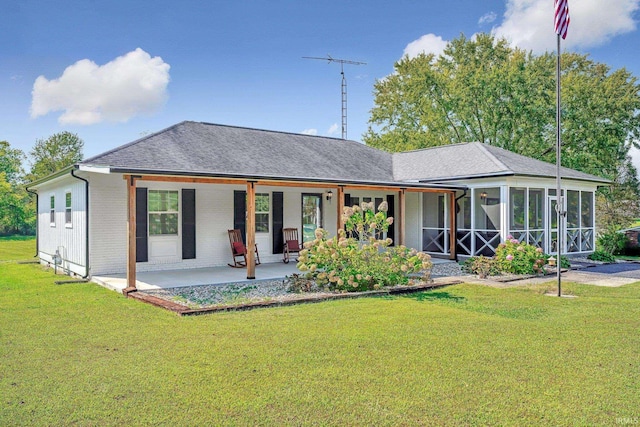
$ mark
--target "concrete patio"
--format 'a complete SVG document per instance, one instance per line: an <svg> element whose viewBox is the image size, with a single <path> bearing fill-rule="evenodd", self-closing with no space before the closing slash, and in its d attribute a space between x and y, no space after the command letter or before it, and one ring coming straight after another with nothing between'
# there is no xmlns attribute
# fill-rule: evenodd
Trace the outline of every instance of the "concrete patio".
<svg viewBox="0 0 640 427"><path fill-rule="evenodd" d="M192 269L183 269L147 272L138 272L136 276L136 287L140 290L145 290L202 285L249 282L268 280L283 280L285 277L299 272L296 267L296 263L292 261L288 265L282 262L257 264L255 273L256 279L250 280L246 278L246 268L233 268L228 266ZM92 281L110 289L120 292L126 288L126 274L97 275L92 277ZM431 258L434 264L452 262L452 261L444 259Z"/></svg>

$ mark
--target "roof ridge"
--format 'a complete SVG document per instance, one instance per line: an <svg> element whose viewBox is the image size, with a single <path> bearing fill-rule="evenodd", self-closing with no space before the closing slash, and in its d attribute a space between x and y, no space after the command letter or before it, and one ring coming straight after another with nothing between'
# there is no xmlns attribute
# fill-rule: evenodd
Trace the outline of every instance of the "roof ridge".
<svg viewBox="0 0 640 427"><path fill-rule="evenodd" d="M181 123L187 122L200 124L205 125L223 127L264 132L274 133L286 135L302 136L303 137L328 139L353 143L366 146L369 148L376 149L358 141L349 139L344 139L336 137L319 135L313 135L301 133L292 132L288 131L281 131L269 129L258 128L243 126L223 124L218 123L206 122L202 122L186 121ZM375 149L381 151L381 150Z"/></svg>
<svg viewBox="0 0 640 427"><path fill-rule="evenodd" d="M396 152L393 152L394 155L407 154L418 152L433 150L459 146L468 145L472 144L474 142L464 142L460 143L456 143L446 144L435 146L426 147L412 150Z"/></svg>
<svg viewBox="0 0 640 427"><path fill-rule="evenodd" d="M489 157L490 161L491 160L499 167L505 170L514 172L511 168L506 165L495 156L487 146L491 146L493 148L501 148L490 145L477 141L470 143L477 146ZM507 151L509 150L504 150ZM513 153L516 154L518 153Z"/></svg>
<svg viewBox="0 0 640 427"><path fill-rule="evenodd" d="M116 152L129 147L137 144L141 142L154 136L167 131L190 121L183 121L176 124L172 125L168 127L144 136L133 141L116 147L110 150L101 153L91 157L87 159L82 160L77 164L85 164L94 160Z"/></svg>

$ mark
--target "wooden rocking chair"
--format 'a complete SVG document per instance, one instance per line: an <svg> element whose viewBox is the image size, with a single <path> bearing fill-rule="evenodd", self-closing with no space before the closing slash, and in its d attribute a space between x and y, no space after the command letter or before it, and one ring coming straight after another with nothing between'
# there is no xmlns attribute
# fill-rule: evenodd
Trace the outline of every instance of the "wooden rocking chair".
<svg viewBox="0 0 640 427"><path fill-rule="evenodd" d="M283 252L283 263L289 263L290 259L290 255L293 253L299 253L303 248L302 244L299 240L297 228L283 228L283 239L284 243Z"/></svg>
<svg viewBox="0 0 640 427"><path fill-rule="evenodd" d="M228 230L228 233L230 244L233 260L233 264L227 264L231 267L238 268L245 268L247 265L247 250L245 245L242 239L241 231L238 229L234 229L232 230ZM261 264L258 251L257 244L255 245L256 265Z"/></svg>

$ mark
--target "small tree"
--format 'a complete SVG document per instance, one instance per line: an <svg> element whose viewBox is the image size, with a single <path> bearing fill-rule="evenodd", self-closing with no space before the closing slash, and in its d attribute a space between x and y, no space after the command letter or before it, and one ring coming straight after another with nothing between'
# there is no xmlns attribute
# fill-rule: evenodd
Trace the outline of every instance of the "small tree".
<svg viewBox="0 0 640 427"><path fill-rule="evenodd" d="M32 164L29 179L34 180L47 176L66 167L82 160L84 142L74 133L64 131L55 134L44 140L37 140L36 143L30 153Z"/></svg>

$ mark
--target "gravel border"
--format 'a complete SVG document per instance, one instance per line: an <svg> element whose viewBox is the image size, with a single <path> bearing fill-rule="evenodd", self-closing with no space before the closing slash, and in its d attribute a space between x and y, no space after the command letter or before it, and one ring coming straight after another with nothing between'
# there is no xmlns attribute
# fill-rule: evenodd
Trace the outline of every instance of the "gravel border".
<svg viewBox="0 0 640 427"><path fill-rule="evenodd" d="M288 291L289 286L285 278L276 280L268 280L220 284L188 286L139 291L146 294L190 308L201 308L222 305L240 305L250 303L266 301L283 301L335 295L333 292L324 292L320 290L313 292L297 293ZM453 262L449 263L434 264L431 272L432 278L456 276L464 276L469 274L463 272L459 264Z"/></svg>

